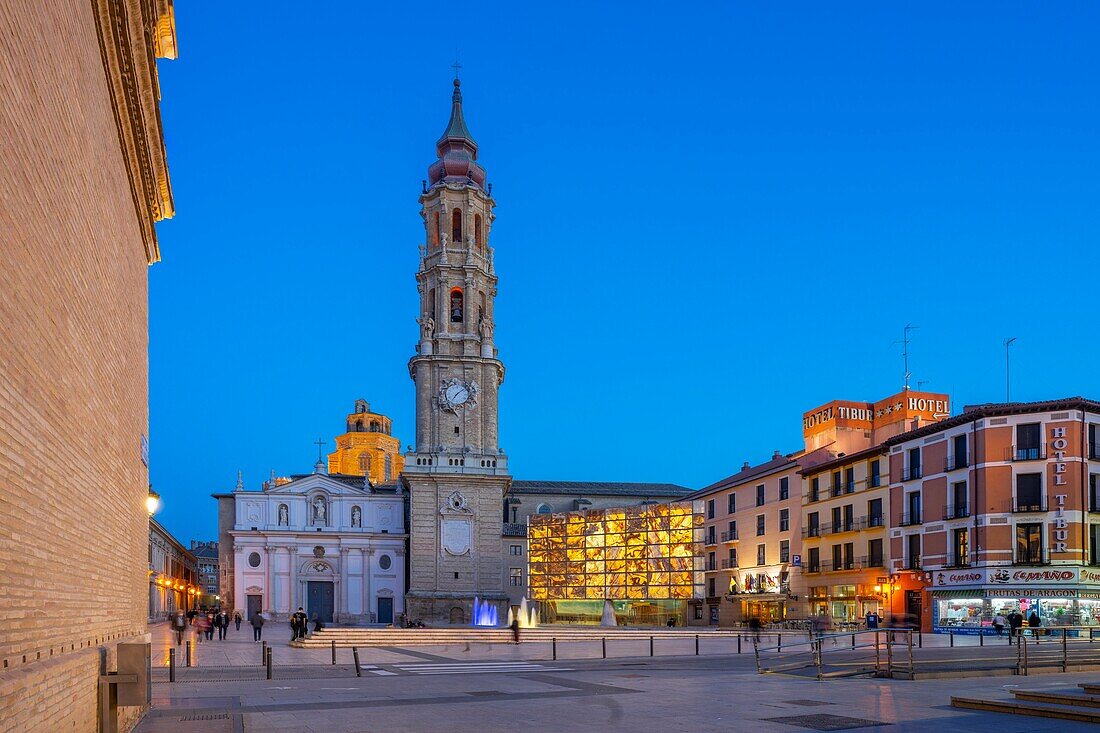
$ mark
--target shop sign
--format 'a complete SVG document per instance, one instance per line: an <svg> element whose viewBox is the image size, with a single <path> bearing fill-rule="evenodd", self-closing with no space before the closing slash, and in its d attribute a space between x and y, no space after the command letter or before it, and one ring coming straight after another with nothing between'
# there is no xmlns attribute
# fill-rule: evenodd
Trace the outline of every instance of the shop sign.
<svg viewBox="0 0 1100 733"><path fill-rule="evenodd" d="M989 584L1010 584L1014 585L1027 584L1069 584L1078 582L1078 575L1077 568L1062 570L1013 570L1009 568L1001 568L989 572Z"/></svg>
<svg viewBox="0 0 1100 733"><path fill-rule="evenodd" d="M954 571L952 572L936 572L934 578L934 586L943 586L979 585L983 583L985 576L984 571L974 571L962 572Z"/></svg>
<svg viewBox="0 0 1100 733"><path fill-rule="evenodd" d="M1045 569L1002 567L988 570L940 571L933 573L933 586L940 587L971 586L978 585L999 585L1017 587L1040 586L1058 586L1082 583L1091 583L1100 584L1100 572L1076 567L1068 567L1064 569Z"/></svg>
<svg viewBox="0 0 1100 733"><path fill-rule="evenodd" d="M1082 568L1080 571L1080 578L1082 583L1089 584L1100 584L1100 572L1097 571L1090 568Z"/></svg>

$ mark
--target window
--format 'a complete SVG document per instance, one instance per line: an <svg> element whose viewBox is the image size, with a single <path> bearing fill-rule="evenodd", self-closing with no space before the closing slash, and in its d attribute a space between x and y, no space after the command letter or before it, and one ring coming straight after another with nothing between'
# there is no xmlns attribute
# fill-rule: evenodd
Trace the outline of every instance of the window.
<svg viewBox="0 0 1100 733"><path fill-rule="evenodd" d="M760 485L756 486L756 506L762 506L765 502L764 493L765 495L765 488L764 483Z"/></svg>
<svg viewBox="0 0 1100 733"><path fill-rule="evenodd" d="M820 571L820 548L814 547L808 549L807 565L808 563L808 572L815 573Z"/></svg>
<svg viewBox="0 0 1100 733"><path fill-rule="evenodd" d="M512 586L522 586L522 568L510 568L509 573L509 584Z"/></svg>
<svg viewBox="0 0 1100 733"><path fill-rule="evenodd" d="M726 541L737 540L737 532L736 521L728 521L728 530L724 539Z"/></svg>
<svg viewBox="0 0 1100 733"><path fill-rule="evenodd" d="M757 544L757 565L761 566L766 564L766 544Z"/></svg>
<svg viewBox="0 0 1100 733"><path fill-rule="evenodd" d="M761 514L756 516L756 536L763 536L765 533L765 515Z"/></svg>
<svg viewBox="0 0 1100 733"><path fill-rule="evenodd" d="M550 506L544 503L542 503L537 506L536 513L541 514L549 514L553 512Z"/></svg>
<svg viewBox="0 0 1100 733"><path fill-rule="evenodd" d="M359 469L365 474L363 475L369 474L371 466L371 456L365 452L359 455L358 460Z"/></svg>
<svg viewBox="0 0 1100 733"><path fill-rule="evenodd" d="M781 477L779 483L779 500L787 500L789 497L789 477Z"/></svg>
<svg viewBox="0 0 1100 733"><path fill-rule="evenodd" d="M523 549L522 545L514 544L510 546L509 554L513 556L523 556Z"/></svg>
<svg viewBox="0 0 1100 733"><path fill-rule="evenodd" d="M854 551L854 543L849 542L843 545L844 563L844 570L850 570L855 568Z"/></svg>
<svg viewBox="0 0 1100 733"><path fill-rule="evenodd" d="M816 512L812 512L807 515L807 528L806 537L816 537L820 535L819 514Z"/></svg>
<svg viewBox="0 0 1100 733"><path fill-rule="evenodd" d="M950 516L946 518L961 518L969 516L968 505L968 499L967 484L964 480L963 482L956 482L952 484L952 491L951 495L953 504L950 510Z"/></svg>
<svg viewBox="0 0 1100 733"><path fill-rule="evenodd" d="M1040 423L1016 425L1016 442L1014 460L1033 460L1042 458L1041 444Z"/></svg>
<svg viewBox="0 0 1100 733"><path fill-rule="evenodd" d="M1089 512L1100 512L1100 493L1097 492L1100 488L1100 479L1098 479L1098 474L1090 474L1089 479Z"/></svg>
<svg viewBox="0 0 1100 733"><path fill-rule="evenodd" d="M952 470L968 466L968 447L967 436L964 434L954 436L952 443L953 453L953 459L948 466Z"/></svg>
<svg viewBox="0 0 1100 733"><path fill-rule="evenodd" d="M725 566L728 568L736 568L738 564L737 561L737 552L736 548L730 548L728 551L727 565Z"/></svg>
<svg viewBox="0 0 1100 733"><path fill-rule="evenodd" d="M856 529L854 519L854 505L850 504L843 507L843 521L844 531L852 531Z"/></svg>
<svg viewBox="0 0 1100 733"><path fill-rule="evenodd" d="M842 545L832 545L832 563L831 570L839 570L843 569L842 552Z"/></svg>
<svg viewBox="0 0 1100 733"><path fill-rule="evenodd" d="M832 473L832 495L835 496L840 494L842 490L841 483L841 475L840 471L836 471Z"/></svg>
<svg viewBox="0 0 1100 733"><path fill-rule="evenodd" d="M716 579L712 577L708 579L708 597L716 597Z"/></svg>
<svg viewBox="0 0 1100 733"><path fill-rule="evenodd" d="M870 477L869 482L871 488L881 486L881 469L879 460L875 459L870 462L869 469L869 475Z"/></svg>
<svg viewBox="0 0 1100 733"><path fill-rule="evenodd" d="M715 527L713 525L706 527L706 544L716 544L716 534Z"/></svg>
<svg viewBox="0 0 1100 733"><path fill-rule="evenodd" d="M702 604L697 604L693 607L694 609L694 620L703 620L703 608Z"/></svg>
<svg viewBox="0 0 1100 733"><path fill-rule="evenodd" d="M392 560L391 556L387 554L380 555L379 564L379 568L384 571L390 569L392 565Z"/></svg>
<svg viewBox="0 0 1100 733"><path fill-rule="evenodd" d="M440 225L440 214L437 210L434 214L434 225L432 235L433 238L432 243L437 247L440 243L441 230Z"/></svg>
<svg viewBox="0 0 1100 733"><path fill-rule="evenodd" d="M715 500L711 499L707 501L706 509L707 515L706 513L707 519L713 519L715 516Z"/></svg>
<svg viewBox="0 0 1100 733"><path fill-rule="evenodd" d="M429 315L433 322L436 320L436 288L431 288L429 292L428 304L429 308Z"/></svg>
<svg viewBox="0 0 1100 733"><path fill-rule="evenodd" d="M255 568L259 566L261 562L261 556L255 552L251 552L248 557L248 565L253 568Z"/></svg>
<svg viewBox="0 0 1100 733"><path fill-rule="evenodd" d="M969 528L959 528L952 531L952 547L953 553L952 564L957 567L969 566Z"/></svg>
<svg viewBox="0 0 1100 733"><path fill-rule="evenodd" d="M842 531L841 508L839 507L834 507L831 511L832 524L831 525L831 532L834 533Z"/></svg>
<svg viewBox="0 0 1100 733"><path fill-rule="evenodd" d="M474 237L475 243L480 249L484 244L482 237L482 220L480 214L475 214L474 221Z"/></svg>
<svg viewBox="0 0 1100 733"><path fill-rule="evenodd" d="M914 492L909 492L906 497L906 503L907 509L902 524L905 525L919 524L922 522L921 507L921 494L918 490Z"/></svg>
<svg viewBox="0 0 1100 733"><path fill-rule="evenodd" d="M1100 458L1100 441L1098 441L1098 427L1095 423L1088 426L1088 451L1090 460Z"/></svg>
<svg viewBox="0 0 1100 733"><path fill-rule="evenodd" d="M1093 566L1100 565L1100 525L1096 524L1089 524L1089 564Z"/></svg>
<svg viewBox="0 0 1100 733"><path fill-rule="evenodd" d="M907 569L917 570L921 569L921 534L912 534L907 537Z"/></svg>
<svg viewBox="0 0 1100 733"><path fill-rule="evenodd" d="M783 532L788 531L790 522L789 518L790 510L785 508L780 510L779 517L779 531Z"/></svg>
<svg viewBox="0 0 1100 733"><path fill-rule="evenodd" d="M781 540L779 552L780 555L779 560L780 563L788 563L790 560L790 540Z"/></svg>
<svg viewBox="0 0 1100 733"><path fill-rule="evenodd" d="M456 288L451 291L449 311L450 313L450 321L454 323L462 323L464 314L463 293L460 288Z"/></svg>
<svg viewBox="0 0 1100 733"><path fill-rule="evenodd" d="M906 480L920 479L922 475L921 464L921 448L913 448L908 451L909 465L909 471L905 479Z"/></svg>
<svg viewBox="0 0 1100 733"><path fill-rule="evenodd" d="M1016 525L1016 555L1015 562L1022 564L1039 564L1043 562L1041 531L1042 523L1022 523Z"/></svg>
<svg viewBox="0 0 1100 733"><path fill-rule="evenodd" d="M462 213L460 209L457 208L452 211L452 241L456 246L462 242Z"/></svg>
<svg viewBox="0 0 1100 733"><path fill-rule="evenodd" d="M854 475L854 468L849 467L845 469L844 488L844 493L850 493L854 492L854 486L855 482Z"/></svg>
<svg viewBox="0 0 1100 733"><path fill-rule="evenodd" d="M1016 504L1013 511L1044 511L1042 496L1042 482L1040 473L1029 473L1027 474L1017 474L1016 479Z"/></svg>
<svg viewBox="0 0 1100 733"><path fill-rule="evenodd" d="M819 497L820 490L819 485L819 477L815 477L811 479L810 494L810 501L818 501Z"/></svg>
<svg viewBox="0 0 1100 733"><path fill-rule="evenodd" d="M884 563L883 560L883 539L868 540L868 567L882 567Z"/></svg>
<svg viewBox="0 0 1100 733"><path fill-rule="evenodd" d="M882 498L870 500L868 503L868 527L880 527L884 526L883 515Z"/></svg>
<svg viewBox="0 0 1100 733"><path fill-rule="evenodd" d="M731 514L736 512L736 495L731 492L727 498L727 513Z"/></svg>
<svg viewBox="0 0 1100 733"><path fill-rule="evenodd" d="M384 472L385 480L387 481L391 480L392 476L392 457L390 454L386 454L384 458Z"/></svg>

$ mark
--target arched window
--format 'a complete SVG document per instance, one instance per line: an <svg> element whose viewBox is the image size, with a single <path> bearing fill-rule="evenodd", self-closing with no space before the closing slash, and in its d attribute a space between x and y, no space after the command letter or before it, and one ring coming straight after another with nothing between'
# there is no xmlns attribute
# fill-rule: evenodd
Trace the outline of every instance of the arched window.
<svg viewBox="0 0 1100 733"><path fill-rule="evenodd" d="M360 454L358 460L359 464L359 468L365 474L369 473L371 466L371 456L365 452Z"/></svg>
<svg viewBox="0 0 1100 733"><path fill-rule="evenodd" d="M540 503L537 508L537 514L552 514L552 508L548 505L544 503Z"/></svg>
<svg viewBox="0 0 1100 733"><path fill-rule="evenodd" d="M372 420L370 424L370 432L380 432L381 428L380 423L376 420Z"/></svg>
<svg viewBox="0 0 1100 733"><path fill-rule="evenodd" d="M437 210L434 214L434 227L432 233L432 244L438 247L440 243L441 232L440 223L440 214Z"/></svg>
<svg viewBox="0 0 1100 733"><path fill-rule="evenodd" d="M463 311L464 307L463 298L463 293L460 288L456 288L451 291L450 300L450 321L454 323L463 323Z"/></svg>
<svg viewBox="0 0 1100 733"><path fill-rule="evenodd" d="M362 432L363 430L363 421L364 420L360 419L356 421L356 432Z"/></svg>
<svg viewBox="0 0 1100 733"><path fill-rule="evenodd" d="M462 242L462 214L461 210L457 208L453 210L452 217L452 240L456 245Z"/></svg>
<svg viewBox="0 0 1100 733"><path fill-rule="evenodd" d="M429 292L428 302L429 306L429 316L434 322L436 319L436 292L435 288L431 288Z"/></svg>
<svg viewBox="0 0 1100 733"><path fill-rule="evenodd" d="M384 466L385 480L388 481L392 478L392 457L390 454L386 454L384 460L385 461Z"/></svg>
<svg viewBox="0 0 1100 733"><path fill-rule="evenodd" d="M476 214L474 218L474 237L476 245L480 248L484 245L482 237L482 220L480 215Z"/></svg>

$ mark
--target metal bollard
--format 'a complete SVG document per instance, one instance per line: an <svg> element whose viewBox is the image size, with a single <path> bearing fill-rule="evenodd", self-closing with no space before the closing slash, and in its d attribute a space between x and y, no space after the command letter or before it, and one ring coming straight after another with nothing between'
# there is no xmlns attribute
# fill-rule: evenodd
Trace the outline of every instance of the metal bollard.
<svg viewBox="0 0 1100 733"><path fill-rule="evenodd" d="M266 674L267 680L272 680L272 650L268 647L266 655Z"/></svg>
<svg viewBox="0 0 1100 733"><path fill-rule="evenodd" d="M954 646L954 633L953 629L949 629L949 646L953 648Z"/></svg>
<svg viewBox="0 0 1100 733"><path fill-rule="evenodd" d="M1065 673L1068 667L1067 646L1067 631L1064 627L1062 630L1062 672Z"/></svg>
<svg viewBox="0 0 1100 733"><path fill-rule="evenodd" d="M655 637L651 636L649 642L650 640L650 656L653 657L654 655L654 638Z"/></svg>
<svg viewBox="0 0 1100 733"><path fill-rule="evenodd" d="M740 634L738 634L737 639L737 653L740 654L742 653L742 638Z"/></svg>
<svg viewBox="0 0 1100 733"><path fill-rule="evenodd" d="M332 665L336 665L337 662L336 641L332 639L331 644L331 657Z"/></svg>
<svg viewBox="0 0 1100 733"><path fill-rule="evenodd" d="M782 635L779 633L777 633L777 652L781 652L782 650Z"/></svg>
<svg viewBox="0 0 1100 733"><path fill-rule="evenodd" d="M984 636L985 636L984 632L980 629L979 630L979 645L980 647L984 647Z"/></svg>
<svg viewBox="0 0 1100 733"><path fill-rule="evenodd" d="M602 657L606 659L607 655L606 646L606 637L602 637L604 638L601 638L602 648Z"/></svg>
<svg viewBox="0 0 1100 733"><path fill-rule="evenodd" d="M854 650L856 646L856 636L854 632L851 636L851 648Z"/></svg>
<svg viewBox="0 0 1100 733"><path fill-rule="evenodd" d="M186 667L190 668L192 665L192 648L193 642L189 640L186 645Z"/></svg>
<svg viewBox="0 0 1100 733"><path fill-rule="evenodd" d="M700 638L698 634L696 634L695 637L695 655L698 656L699 654L699 646Z"/></svg>
<svg viewBox="0 0 1100 733"><path fill-rule="evenodd" d="M170 647L169 652L169 672L170 682L175 682L175 649Z"/></svg>
<svg viewBox="0 0 1100 733"><path fill-rule="evenodd" d="M557 659L556 637L552 637L552 658L555 662Z"/></svg>
<svg viewBox="0 0 1100 733"><path fill-rule="evenodd" d="M923 644L922 645L923 639L923 632L922 630L918 630L918 648L922 648Z"/></svg>
<svg viewBox="0 0 1100 733"><path fill-rule="evenodd" d="M266 664L267 652L267 642L263 640L261 650L261 665Z"/></svg>
<svg viewBox="0 0 1100 733"><path fill-rule="evenodd" d="M356 676L361 678L362 673L359 656L357 648L353 646L352 648L354 664L355 668Z"/></svg>

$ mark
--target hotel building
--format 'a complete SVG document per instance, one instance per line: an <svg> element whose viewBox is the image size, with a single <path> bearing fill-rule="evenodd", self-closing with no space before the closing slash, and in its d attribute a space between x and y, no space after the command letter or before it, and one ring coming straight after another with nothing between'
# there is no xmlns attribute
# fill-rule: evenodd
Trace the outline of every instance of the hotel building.
<svg viewBox="0 0 1100 733"><path fill-rule="evenodd" d="M1045 402L996 404L968 407L958 416L886 440L890 465L890 569L893 575L927 579L923 593L907 593L907 610L920 618L924 630L972 630L989 625L994 614L1019 610L1025 617L1035 610L1045 626L1096 624L1100 611L1100 514L1096 513L1100 504L1100 403L1078 397Z"/></svg>

